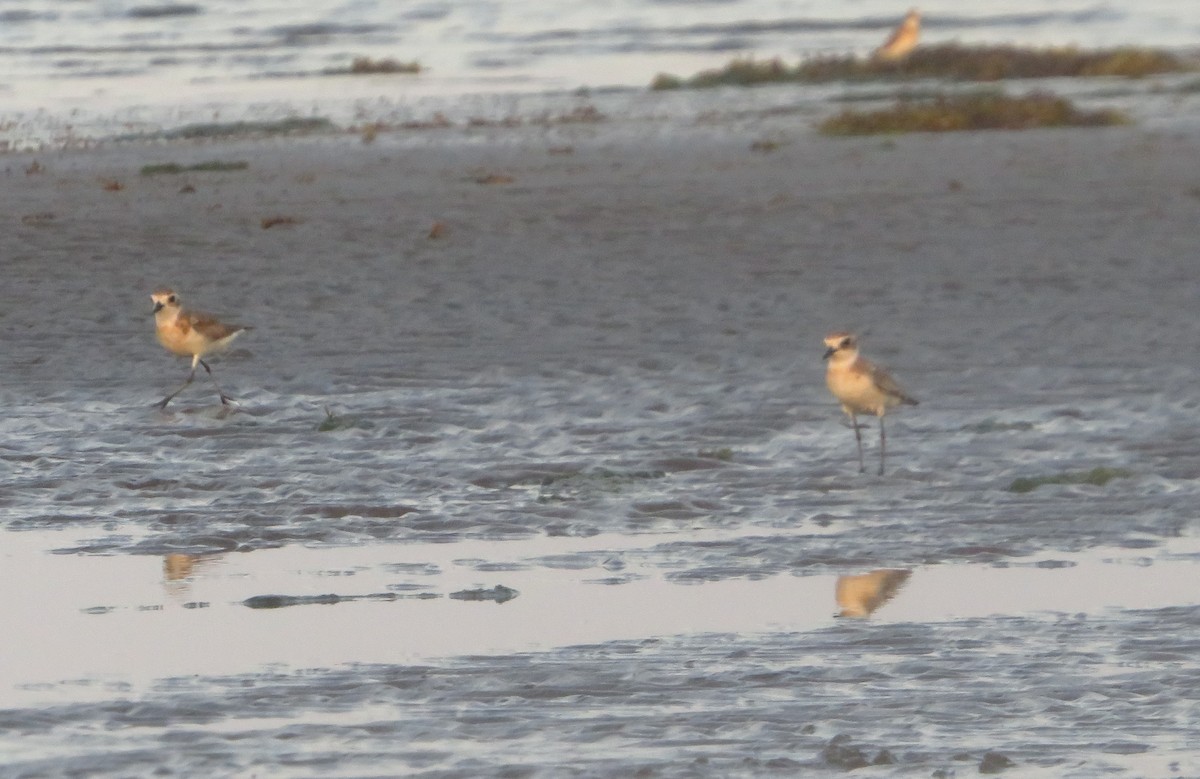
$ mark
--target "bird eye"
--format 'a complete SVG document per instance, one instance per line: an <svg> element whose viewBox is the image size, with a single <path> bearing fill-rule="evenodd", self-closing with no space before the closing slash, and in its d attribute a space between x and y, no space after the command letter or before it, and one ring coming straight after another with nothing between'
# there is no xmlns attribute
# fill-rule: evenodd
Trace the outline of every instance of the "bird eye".
<svg viewBox="0 0 1200 779"><path fill-rule="evenodd" d="M177 299L175 295L172 295L168 297L168 302L171 303L176 303Z"/></svg>

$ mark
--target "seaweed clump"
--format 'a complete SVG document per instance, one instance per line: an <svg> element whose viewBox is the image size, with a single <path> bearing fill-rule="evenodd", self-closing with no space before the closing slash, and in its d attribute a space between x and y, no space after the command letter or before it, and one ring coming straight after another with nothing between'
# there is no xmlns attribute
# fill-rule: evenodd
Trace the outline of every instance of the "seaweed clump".
<svg viewBox="0 0 1200 779"><path fill-rule="evenodd" d="M1129 119L1123 112L1107 109L1092 111L1081 110L1065 98L1045 92L1033 92L1023 96L1010 96L998 91L980 91L959 95L940 95L928 100L903 99L890 107L872 111L844 110L817 125L820 132L827 135L841 136L917 132L936 132L978 130L1016 130L1046 127L1083 126L1106 126L1127 124Z"/></svg>
<svg viewBox="0 0 1200 779"><path fill-rule="evenodd" d="M1116 77L1137 78L1166 73L1195 71L1198 64L1166 50L1131 46L1108 49L1086 50L1073 47L1037 48L1006 45L966 45L950 43L931 46L920 46L900 60L885 60L852 56L825 56L806 59L791 67L778 58L766 60L739 58L718 69L703 71L689 78L660 73L652 82L651 89L709 88L721 86L748 86L771 83L818 83L835 81L900 80L932 78L984 82L1008 79L1063 77Z"/></svg>
<svg viewBox="0 0 1200 779"><path fill-rule="evenodd" d="M423 69L418 61L404 62L391 58L355 57L348 68L332 68L324 71L325 75L360 75L383 74L419 74Z"/></svg>
<svg viewBox="0 0 1200 779"><path fill-rule="evenodd" d="M1034 477L1024 477L1015 479L1007 489L1011 492L1020 493L1029 493L1041 486L1050 485L1081 485L1104 486L1110 481L1117 478L1127 478L1133 476L1132 472L1124 469L1103 467L1096 467L1089 471L1081 472L1070 472Z"/></svg>
<svg viewBox="0 0 1200 779"><path fill-rule="evenodd" d="M214 160L188 165L183 165L176 163L150 164L141 167L140 175L144 176L180 174L186 172L219 172L238 171L248 169L249 163L245 161L226 161Z"/></svg>
<svg viewBox="0 0 1200 779"><path fill-rule="evenodd" d="M162 133L161 137L170 140L211 139L245 136L273 136L302 134L325 131L331 131L335 129L331 120L321 117L296 117L273 121L239 121L227 123L200 123L188 125Z"/></svg>

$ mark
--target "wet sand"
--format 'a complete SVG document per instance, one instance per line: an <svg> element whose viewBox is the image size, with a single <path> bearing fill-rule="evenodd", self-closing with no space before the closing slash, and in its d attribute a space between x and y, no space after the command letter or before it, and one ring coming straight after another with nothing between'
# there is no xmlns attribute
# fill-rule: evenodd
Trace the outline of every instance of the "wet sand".
<svg viewBox="0 0 1200 779"><path fill-rule="evenodd" d="M694 123L593 123L386 133L367 145L356 136L133 145L4 158L0 376L1 620L25 640L0 695L0 773L10 776L151 774L515 776L756 776L783 770L839 774L864 755L869 775L975 774L989 751L1018 763L1020 776L1196 776L1198 594L1184 583L1197 564L1197 236L1200 130L1133 128L823 140L784 115ZM858 475L852 434L824 389L821 336L829 329L867 330L863 346L923 402L889 419L889 473ZM256 328L212 366L239 409L225 414L202 376L163 413L152 407L187 371L153 341L149 291L173 284L193 306ZM838 617L837 578L909 570L866 618ZM1084 473L1098 467L1118 475L1103 485L1054 484L1014 493L1013 480ZM143 164L247 161L246 170L139 176ZM451 597L499 584L519 593L505 604Z"/></svg>

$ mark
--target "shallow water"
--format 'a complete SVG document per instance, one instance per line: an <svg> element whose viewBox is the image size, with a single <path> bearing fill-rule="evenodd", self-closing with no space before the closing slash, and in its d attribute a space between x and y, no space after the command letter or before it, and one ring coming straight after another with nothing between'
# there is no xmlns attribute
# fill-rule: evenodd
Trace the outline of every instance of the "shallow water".
<svg viewBox="0 0 1200 779"><path fill-rule="evenodd" d="M1194 597L1199 548L1193 538L1150 557L1118 550L1042 559L1022 567L924 566L911 573L867 621L835 618L833 575L783 576L679 587L656 575L657 536L545 537L522 543L464 542L319 550L300 548L192 559L120 556L39 558L28 554L46 542L32 533L7 545L4 589L37 577L18 565L36 563L37 575L71 581L74 586L49 588L37 605L6 599L5 625L44 625L6 663L1 680L10 702L0 716L12 776L68 774L79 768L118 775L142 769L256 771L285 776L420 772L430 775L499 775L510 761L523 773L559 772L566 757L584 775L621 775L647 767L660 775L757 774L766 769L830 767L822 752L837 734L853 734L852 747L872 758L886 748L898 762L887 772L921 776L938 767L971 771L989 750L1021 763L1021 775L1085 775L1128 768L1142 775L1186 775L1197 768L1190 746L1198 697L1193 682L1197 609L1168 606ZM342 603L249 609L250 599L266 593L340 593ZM451 599L450 590L496 581L514 585L519 595L502 604ZM153 745L170 745L167 759Z"/></svg>
<svg viewBox="0 0 1200 779"><path fill-rule="evenodd" d="M637 139L592 128L518 128L487 143L459 136L365 146L353 139L128 148L41 157L43 172L9 171L4 190L13 214L53 213L4 237L0 523L0 614L14 637L0 680L0 747L6 776L212 772L219 775L557 775L566 760L576 775L757 775L774 770L842 770L840 761L887 750L896 763L862 770L877 775L973 774L988 751L1001 752L1027 775L1196 775L1197 493L1195 210L1195 133L1096 132L1083 159L1052 134L793 142L761 155L737 123ZM888 474L857 474L852 435L823 389L820 337L827 328L870 327L864 344L923 404L889 419ZM189 303L256 327L213 367L239 409L224 413L201 378L163 413L151 407L187 370L153 343L148 292L175 283ZM912 572L869 619L838 618L837 579L884 569ZM142 163L250 158L248 172L140 178ZM1014 479L1083 473L1102 466L1122 474L1103 485L1058 484L1013 493ZM450 597L500 584L517 592L503 604ZM261 229L270 215L296 216L294 226ZM484 173L509 174L512 184L478 184ZM874 425L866 431L868 464L876 454Z"/></svg>
<svg viewBox="0 0 1200 779"><path fill-rule="evenodd" d="M342 126L379 122L427 121L436 114L455 115L466 103L475 116L494 119L528 114L512 106L549 93L624 91L642 93L658 73L685 75L722 66L735 57L796 59L822 55L864 54L880 44L904 13L906 6L880 0L860 0L851 4L827 0L725 0L705 3L635 0L589 3L474 1L461 3L306 0L302 2L215 0L181 3L63 3L56 0L29 0L0 13L0 149L33 149L88 145L131 134L153 134L201 123L321 117ZM1011 0L964 5L952 0L922 2L924 41L1095 47L1131 45L1194 50L1200 28L1191 0L1147 0L1126 7L1084 0ZM360 57L421 64L420 75L334 76Z"/></svg>
<svg viewBox="0 0 1200 779"><path fill-rule="evenodd" d="M1200 547L1193 538L1171 544L1151 557L1140 550L1104 549L1014 563L942 565L841 574L811 574L799 569L783 574L722 579L687 587L662 574L674 534L601 534L587 539L543 536L516 543L468 541L344 547L335 551L294 546L248 554L133 556L45 555L45 533L24 533L7 540L3 589L15 593L27 581L56 580L36 601L13 599L5 604L4 624L29 626L24 641L10 647L0 681L10 702L31 705L109 695L113 684L128 693L146 694L163 678L236 674L248 668L320 668L355 663L427 663L463 655L505 655L673 635L809 632L832 627L839 618L870 617L877 623L946 625L1000 615L1108 617L1116 610L1167 608L1193 597ZM692 542L761 543L734 530L689 533ZM196 634L238 636L236 641L195 642ZM774 536L777 543L812 535L799 530ZM491 597L496 586L511 589L502 600ZM153 652L145 647L146 636L155 636ZM47 612L60 617L47 625Z"/></svg>
<svg viewBox="0 0 1200 779"><path fill-rule="evenodd" d="M595 4L474 0L464 3L399 4L368 0L346 3L317 0L294 3L271 1L204 0L196 3L64 4L48 0L28 0L21 9L0 14L1 88L22 96L33 93L31 81L42 90L66 87L88 95L87 82L119 92L138 84L203 85L324 76L331 70L347 69L355 56L419 62L442 91L469 92L564 90L582 87L645 86L657 69L704 63L735 54L784 57L871 51L903 15L906 7L879 0L864 0L851 5L831 1L731 0L715 3L623 1ZM946 0L922 4L924 34L931 39L1094 46L1133 45L1193 47L1200 27L1187 0L1148 0L1135 6L1118 7L1081 0L983 2L967 7ZM398 89L425 90L424 79L400 79Z"/></svg>

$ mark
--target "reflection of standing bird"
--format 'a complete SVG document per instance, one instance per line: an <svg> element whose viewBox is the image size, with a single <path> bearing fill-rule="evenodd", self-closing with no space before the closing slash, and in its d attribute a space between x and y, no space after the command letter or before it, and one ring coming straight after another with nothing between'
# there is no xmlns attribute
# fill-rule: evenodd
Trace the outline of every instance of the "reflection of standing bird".
<svg viewBox="0 0 1200 779"><path fill-rule="evenodd" d="M884 43L872 53L872 59L879 62L901 62L917 45L920 31L920 14L918 9L912 8Z"/></svg>
<svg viewBox="0 0 1200 779"><path fill-rule="evenodd" d="M841 610L838 616L845 617L866 617L890 600L899 590L911 575L911 571L903 569L879 569L866 574L839 576L836 585L836 600Z"/></svg>
<svg viewBox="0 0 1200 779"><path fill-rule="evenodd" d="M225 324L210 316L186 310L181 307L180 297L171 289L162 289L152 294L157 338L165 348L178 355L192 357L191 373L181 386L158 403L160 408L165 408L169 401L192 382L198 365L204 367L218 392L222 404L228 404L231 399L220 389L207 363L201 358L208 353L221 350L239 335L249 328Z"/></svg>
<svg viewBox="0 0 1200 779"><path fill-rule="evenodd" d="M169 553L163 559L163 585L167 592L174 597L181 597L186 596L193 580L211 564L216 562L219 558L210 553L205 555L178 553Z"/></svg>
<svg viewBox="0 0 1200 779"><path fill-rule="evenodd" d="M856 335L845 332L834 332L825 337L826 351L823 356L828 362L826 379L828 388L841 404L843 411L850 417L856 438L861 472L865 472L860 428L857 422L857 415L870 413L878 416L880 432L880 459L879 474L883 475L886 452L886 435L884 425L884 416L889 408L900 404L917 405L918 401L903 391L885 370L859 355Z"/></svg>
<svg viewBox="0 0 1200 779"><path fill-rule="evenodd" d="M195 555L180 553L170 553L165 556L163 562L164 578L168 581L177 581L189 577L192 573L193 567L199 558Z"/></svg>

